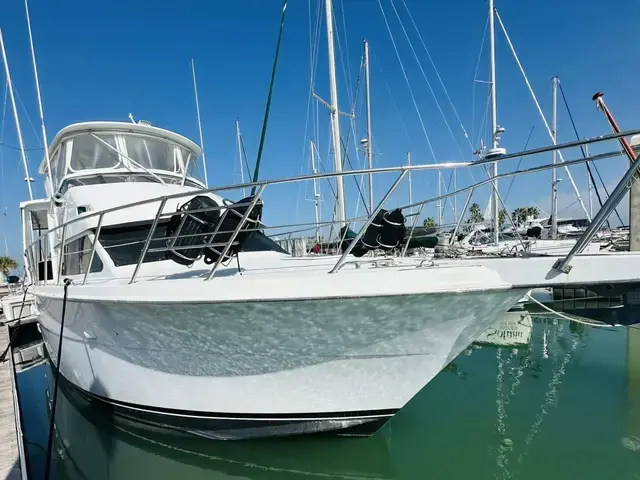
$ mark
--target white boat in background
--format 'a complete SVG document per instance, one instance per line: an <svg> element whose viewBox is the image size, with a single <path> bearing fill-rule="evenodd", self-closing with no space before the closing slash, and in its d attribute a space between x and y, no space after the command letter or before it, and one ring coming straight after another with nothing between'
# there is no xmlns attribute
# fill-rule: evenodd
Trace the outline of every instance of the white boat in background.
<svg viewBox="0 0 640 480"><path fill-rule="evenodd" d="M462 239L452 245L452 249L459 249L461 253L470 255L483 254L497 254L521 252L526 251L532 254L545 255L567 255L576 244L576 239L552 239L530 238L525 237L524 239L512 238L506 239L501 237L497 245L491 235L480 229L474 228ZM589 254L598 253L601 249L601 243L594 241L586 246L583 253Z"/></svg>

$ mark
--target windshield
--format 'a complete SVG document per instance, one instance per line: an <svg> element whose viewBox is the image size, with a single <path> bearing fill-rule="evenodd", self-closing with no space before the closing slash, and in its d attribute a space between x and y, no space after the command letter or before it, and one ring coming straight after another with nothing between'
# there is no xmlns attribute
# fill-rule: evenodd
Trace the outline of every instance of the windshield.
<svg viewBox="0 0 640 480"><path fill-rule="evenodd" d="M72 152L70 164L70 170L75 171L93 169L114 168L120 164L120 158L117 152L116 143L116 139L114 135L106 135L82 134L73 138L72 142Z"/></svg>
<svg viewBox="0 0 640 480"><path fill-rule="evenodd" d="M166 138L130 133L97 133L91 132L76 135L63 143L54 158L54 171L59 183L68 173L75 173L87 170L111 170L118 173L129 172L153 172L160 176L159 172L174 174L182 180L187 169L187 177L200 178L195 173L195 155L191 150ZM65 168L65 152L70 149L69 169Z"/></svg>
<svg viewBox="0 0 640 480"><path fill-rule="evenodd" d="M146 169L153 169L177 172L181 171L177 156L174 150L174 145L158 138L132 136L128 135L124 137L126 146L126 152L128 156L142 167Z"/></svg>

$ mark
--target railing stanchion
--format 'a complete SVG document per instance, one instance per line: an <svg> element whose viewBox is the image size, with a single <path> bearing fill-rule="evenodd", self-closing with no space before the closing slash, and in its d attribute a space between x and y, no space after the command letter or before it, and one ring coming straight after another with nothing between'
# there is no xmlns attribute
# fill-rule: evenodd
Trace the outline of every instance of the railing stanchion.
<svg viewBox="0 0 640 480"><path fill-rule="evenodd" d="M96 230L94 237L94 241L92 243L92 247L87 268L83 280L82 285L86 285L87 278L91 268L95 254L96 246L101 232L104 215L103 212L99 217Z"/></svg>
<svg viewBox="0 0 640 480"><path fill-rule="evenodd" d="M62 271L64 260L64 250L65 244L66 224L64 224L62 228L59 254L58 267L56 285L60 285L61 275L62 277Z"/></svg>
<svg viewBox="0 0 640 480"><path fill-rule="evenodd" d="M640 154L634 163L633 162L616 187L611 193L589 225L568 254L563 259L559 259L553 266L554 269L564 273L569 273L571 270L571 261L576 255L580 254L598 232L611 213L618 205L624 196L629 186L629 182L634 180L633 178L640 164ZM639 181L636 177L635 181Z"/></svg>
<svg viewBox="0 0 640 480"><path fill-rule="evenodd" d="M409 246L410 241L412 237L417 223L425 205L425 203L423 203L420 207L420 208L414 220L412 227L410 231L409 238L407 239L401 255L403 258L406 254Z"/></svg>
<svg viewBox="0 0 640 480"><path fill-rule="evenodd" d="M469 191L464 205L460 217L457 222L451 238L453 242L455 242L457 237L457 235L461 225L464 218L464 212L466 212L473 194L475 190L475 187L472 187Z"/></svg>
<svg viewBox="0 0 640 480"><path fill-rule="evenodd" d="M235 229L225 246L222 253L217 260L207 277L206 280L210 280L214 275L222 261L229 251L238 234L260 198L261 195L267 184L260 184L260 185L254 197L242 218L238 225ZM227 207L227 209L232 206L231 205Z"/></svg>
<svg viewBox="0 0 640 480"><path fill-rule="evenodd" d="M384 204L404 178L410 169L403 169L401 173L395 181L371 214L355 238L351 241L346 249L331 271L328 273L335 273L342 267L347 257L364 234Z"/></svg>
<svg viewBox="0 0 640 480"><path fill-rule="evenodd" d="M637 174L640 163L640 154L637 157L600 209L586 230L579 238L574 246L564 259L559 259L553 266L554 269L566 274L570 272L571 268L570 263L576 254L580 254L591 241L607 219L610 214L618 205L624 196L628 188L631 181L638 181Z"/></svg>
<svg viewBox="0 0 640 480"><path fill-rule="evenodd" d="M137 263L129 283L130 284L134 283L135 280L148 249L151 241L155 232L160 217L162 213L167 201L167 197L164 197L161 202L156 215L154 219L148 235L142 250L138 263Z"/></svg>

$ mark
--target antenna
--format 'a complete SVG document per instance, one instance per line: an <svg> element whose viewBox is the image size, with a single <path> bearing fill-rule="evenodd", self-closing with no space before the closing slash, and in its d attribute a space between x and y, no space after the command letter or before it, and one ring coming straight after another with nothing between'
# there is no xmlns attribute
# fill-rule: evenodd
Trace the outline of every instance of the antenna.
<svg viewBox="0 0 640 480"><path fill-rule="evenodd" d="M51 189L51 195L53 195L55 188L52 177L49 153L47 136L44 119L44 115L41 94L34 46L32 34L28 4L28 0L25 0L25 9L30 45L34 75L41 125L43 147L44 149L45 157L47 168L47 174Z"/></svg>
<svg viewBox="0 0 640 480"><path fill-rule="evenodd" d="M137 123L134 118L132 114L133 113L129 113L128 117L131 122L135 124Z"/></svg>
<svg viewBox="0 0 640 480"><path fill-rule="evenodd" d="M31 184L31 177L29 173L28 165L24 146L20 124L13 90L13 85L11 80L9 67L4 44L2 29L0 29L0 49L2 53L5 70L6 78L14 116L19 144L23 165L25 172L25 181L26 181L30 200L33 200L33 194Z"/></svg>
<svg viewBox="0 0 640 480"><path fill-rule="evenodd" d="M239 119L237 118L235 123L236 129L236 134L238 153L239 159L238 157L241 180L242 185L245 183L244 174L243 162L242 143L242 139L240 129ZM243 198L247 197L246 196L245 188L243 186L242 191Z"/></svg>
<svg viewBox="0 0 640 480"><path fill-rule="evenodd" d="M206 160L203 140L202 127L201 123L199 103L197 86L195 68L194 60L191 58L192 73L195 98L197 118L201 150L203 165L205 186L208 188L208 181ZM185 169L187 167L185 164Z"/></svg>

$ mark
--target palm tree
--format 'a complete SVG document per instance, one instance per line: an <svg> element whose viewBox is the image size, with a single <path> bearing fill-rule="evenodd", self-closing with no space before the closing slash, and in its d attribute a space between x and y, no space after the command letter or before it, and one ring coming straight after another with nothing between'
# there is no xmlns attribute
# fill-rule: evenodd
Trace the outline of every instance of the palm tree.
<svg viewBox="0 0 640 480"><path fill-rule="evenodd" d="M535 206L531 206L533 207L526 207L527 216L532 218L535 219L539 217L539 209Z"/></svg>
<svg viewBox="0 0 640 480"><path fill-rule="evenodd" d="M432 217L427 217L423 222L423 227L428 228L432 228L437 226L437 225L434 218Z"/></svg>
<svg viewBox="0 0 640 480"><path fill-rule="evenodd" d="M499 225L502 226L505 222L508 215L508 213L505 209L501 209L499 213Z"/></svg>
<svg viewBox="0 0 640 480"><path fill-rule="evenodd" d="M0 256L0 271L5 277L9 276L10 272L18 267L17 262L13 259L7 256Z"/></svg>
<svg viewBox="0 0 640 480"><path fill-rule="evenodd" d="M471 223L480 223L484 221L484 218L481 212L481 209L479 205L480 204L474 203L469 207L469 218L468 222Z"/></svg>
<svg viewBox="0 0 640 480"><path fill-rule="evenodd" d="M519 207L515 209L512 213L512 219L516 225L521 225L530 217L535 219L539 217L539 209L534 206L532 207Z"/></svg>

